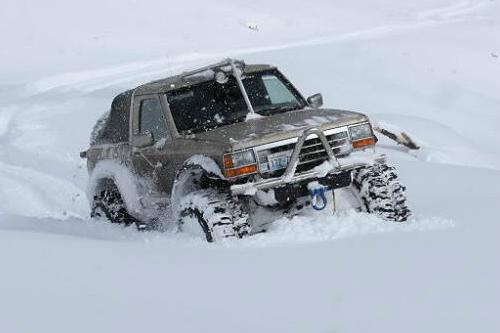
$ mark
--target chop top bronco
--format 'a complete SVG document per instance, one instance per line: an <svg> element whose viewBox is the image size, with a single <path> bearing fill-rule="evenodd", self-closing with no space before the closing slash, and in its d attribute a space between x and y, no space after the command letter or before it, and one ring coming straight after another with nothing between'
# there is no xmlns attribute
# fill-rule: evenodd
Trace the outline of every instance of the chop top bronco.
<svg viewBox="0 0 500 333"><path fill-rule="evenodd" d="M368 118L363 114L349 111L322 108L322 97L319 93L306 99L276 67L269 65L248 65L241 61L228 59L219 63L140 86L119 95L113 100L110 112L99 120L92 134L90 148L80 154L87 160L90 177L89 194L93 216L106 218L112 222L134 224L141 228L158 228L168 221L182 231L196 233L210 241L226 237L242 237L264 230L277 214L296 214L298 210L309 207L322 210L327 204L327 191L344 192L343 198L359 209L395 221L405 221L411 213L405 203L404 188L399 182L393 168L386 165L384 156L375 152L376 138Z"/></svg>

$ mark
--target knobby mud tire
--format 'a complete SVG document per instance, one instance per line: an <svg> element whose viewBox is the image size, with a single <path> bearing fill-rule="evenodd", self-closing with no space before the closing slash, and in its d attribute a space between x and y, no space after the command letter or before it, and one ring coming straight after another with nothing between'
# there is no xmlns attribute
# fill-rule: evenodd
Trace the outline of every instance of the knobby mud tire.
<svg viewBox="0 0 500 333"><path fill-rule="evenodd" d="M194 223L193 220L199 224L208 242L212 242L227 238L241 238L249 234L250 230L250 226L248 222L249 215L245 211L240 202L235 201L230 195L214 189L203 189L191 193L182 199L180 204L179 225L181 232L185 223Z"/></svg>
<svg viewBox="0 0 500 333"><path fill-rule="evenodd" d="M406 203L405 187L400 183L394 167L391 167L385 164L374 164L373 166L361 168L353 171L353 181L352 185L357 192L362 202L362 206L363 210L369 213L375 214L386 220L398 222L404 222L411 216L411 212Z"/></svg>
<svg viewBox="0 0 500 333"><path fill-rule="evenodd" d="M146 229L146 225L130 215L126 208L124 201L118 189L114 187L110 187L102 190L96 195L94 197L91 213L91 218L104 218L113 223L121 224L127 226L135 224L139 230Z"/></svg>

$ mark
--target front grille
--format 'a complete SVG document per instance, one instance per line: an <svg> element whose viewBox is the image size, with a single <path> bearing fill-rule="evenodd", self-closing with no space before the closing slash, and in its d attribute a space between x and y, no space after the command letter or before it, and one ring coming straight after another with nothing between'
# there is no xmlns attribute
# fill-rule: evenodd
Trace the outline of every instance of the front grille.
<svg viewBox="0 0 500 333"><path fill-rule="evenodd" d="M299 155L299 162L296 171L298 173L308 171L324 162L328 157L320 139L318 138L312 138L305 141ZM326 137L336 157L348 154L351 150L351 145L349 140L348 133L345 131L326 135ZM288 151L292 151L295 147L296 143L288 144L271 148L265 151L259 152L259 159L260 163L267 162L267 154L273 154ZM285 168L278 170L271 173L267 173L266 176L273 177L281 176L284 172Z"/></svg>

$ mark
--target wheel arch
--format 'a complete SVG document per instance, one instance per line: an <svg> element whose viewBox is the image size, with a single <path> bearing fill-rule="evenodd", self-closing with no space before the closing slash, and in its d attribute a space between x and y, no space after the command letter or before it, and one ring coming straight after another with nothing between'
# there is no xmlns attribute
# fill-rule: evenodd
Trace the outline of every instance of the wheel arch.
<svg viewBox="0 0 500 333"><path fill-rule="evenodd" d="M116 187L123 199L127 211L134 215L141 212L143 209L140 199L142 197L141 193L144 192L141 188L139 181L132 171L130 169L116 161L107 160L98 162L95 167L90 176L86 193L90 205L92 205L95 195L105 189L114 186Z"/></svg>
<svg viewBox="0 0 500 333"><path fill-rule="evenodd" d="M211 179L220 181L225 182L227 181L223 174L221 167L217 163L214 158L205 155L201 155L197 154L199 155L194 155L185 160L181 165L181 167L176 171L174 183L172 190L173 191L178 180L181 175L187 171L192 171L202 173Z"/></svg>
<svg viewBox="0 0 500 333"><path fill-rule="evenodd" d="M183 171L187 169L198 170L202 171L212 178L217 179L225 180L221 167L217 163L213 157L197 154L199 155L194 155L189 158L183 162L182 166L177 172L176 177L177 179L178 174Z"/></svg>
<svg viewBox="0 0 500 333"><path fill-rule="evenodd" d="M220 167L216 162L214 158L204 155L193 155L182 163L180 168L176 171L173 184L171 190L171 199L173 205L185 195L190 192L199 189L199 186L195 185L196 182L204 176L215 183L226 184L227 180L224 176Z"/></svg>

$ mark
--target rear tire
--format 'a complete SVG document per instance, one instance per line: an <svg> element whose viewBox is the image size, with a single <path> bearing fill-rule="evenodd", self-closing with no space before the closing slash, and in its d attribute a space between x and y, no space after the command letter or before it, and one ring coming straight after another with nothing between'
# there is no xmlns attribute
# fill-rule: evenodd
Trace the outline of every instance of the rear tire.
<svg viewBox="0 0 500 333"><path fill-rule="evenodd" d="M411 215L411 210L406 206L405 186L401 185L394 167L390 167L385 164L376 163L373 166L360 168L353 172L353 181L352 186L356 191L362 203L362 207L364 211L377 215L386 220L398 222L405 222Z"/></svg>
<svg viewBox="0 0 500 333"><path fill-rule="evenodd" d="M113 223L122 224L128 226L134 224L141 230L146 229L146 224L142 223L137 219L128 213L122 197L117 187L113 185L114 186L108 186L100 191L97 195L94 196L91 212L91 218L104 218Z"/></svg>

